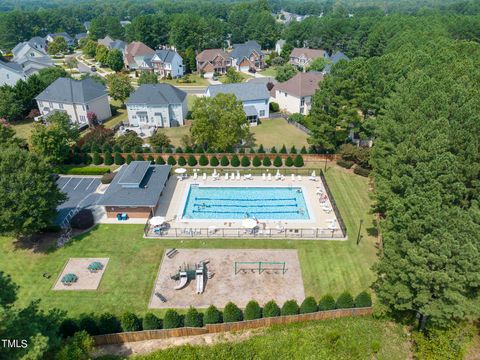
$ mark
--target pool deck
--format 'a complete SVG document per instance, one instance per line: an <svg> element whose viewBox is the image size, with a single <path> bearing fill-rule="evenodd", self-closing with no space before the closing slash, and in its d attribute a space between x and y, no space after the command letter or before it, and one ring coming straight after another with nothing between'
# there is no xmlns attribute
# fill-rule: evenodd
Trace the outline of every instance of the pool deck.
<svg viewBox="0 0 480 360"><path fill-rule="evenodd" d="M164 216L168 225L167 231L162 232L162 237L257 237L261 236L275 238L305 238L346 240L339 228L334 210L325 210L332 207L329 200L323 203L320 202L320 192L325 194L325 188L320 178L316 176L316 181L312 181L308 177L304 177L300 180L296 177L294 182L289 175L283 180L263 180L261 176L254 176L249 180L225 180L222 176L218 181L209 176L204 181L201 175L195 180L191 177L180 181L176 176L172 176L168 181L159 202L155 216ZM298 187L302 189L309 213L311 219L303 220L260 220L256 231L252 232L242 226L242 219L182 219L182 215L189 188L193 183L199 186L225 187ZM151 229L147 232L147 236L158 237L159 235L153 233Z"/></svg>

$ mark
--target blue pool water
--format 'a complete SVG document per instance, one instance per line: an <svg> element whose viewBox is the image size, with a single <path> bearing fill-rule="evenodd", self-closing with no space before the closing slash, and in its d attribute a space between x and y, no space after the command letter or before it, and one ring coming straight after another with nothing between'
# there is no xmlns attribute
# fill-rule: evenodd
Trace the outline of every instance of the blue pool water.
<svg viewBox="0 0 480 360"><path fill-rule="evenodd" d="M302 190L298 187L201 187L193 185L190 188L182 216L185 219L243 219L246 217L255 217L260 220L304 220L310 218Z"/></svg>

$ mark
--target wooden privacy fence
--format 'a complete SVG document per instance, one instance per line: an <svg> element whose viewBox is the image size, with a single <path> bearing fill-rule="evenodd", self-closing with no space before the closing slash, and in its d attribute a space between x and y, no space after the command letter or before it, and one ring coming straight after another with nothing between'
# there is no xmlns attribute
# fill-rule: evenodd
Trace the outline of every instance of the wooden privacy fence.
<svg viewBox="0 0 480 360"><path fill-rule="evenodd" d="M211 333L246 330L280 324L288 324L292 323L348 317L351 316L361 316L370 315L373 310L371 306L364 308L340 309L326 311L321 311L312 313L286 316L282 316L228 323L214 324L207 324L202 328L197 328L187 327L172 329L149 330L145 331L117 333L113 334L98 335L93 337L95 342L96 346L150 340L171 338L172 337L178 337L200 335Z"/></svg>

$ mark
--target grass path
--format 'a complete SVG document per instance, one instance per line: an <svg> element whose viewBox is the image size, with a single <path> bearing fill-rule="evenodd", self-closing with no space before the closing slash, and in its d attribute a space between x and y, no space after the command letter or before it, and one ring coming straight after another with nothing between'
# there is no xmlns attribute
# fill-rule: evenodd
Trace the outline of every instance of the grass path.
<svg viewBox="0 0 480 360"><path fill-rule="evenodd" d="M368 214L370 201L367 192L368 185L366 179L346 172L333 166L327 172L327 177L345 220L351 238L347 241L316 241L240 239L171 240L147 239L142 238L143 225L99 225L90 232L76 238L64 248L45 253L36 253L15 246L11 238L0 236L0 270L10 274L20 287L18 304L25 305L34 299L41 298L41 307L48 308L56 307L66 310L75 315L85 312L109 312L120 314L127 310L141 314L147 311L147 306L163 252L167 248L275 248L298 249L306 294L314 296L318 298L328 292L337 295L346 289L355 294L369 287L374 279L371 267L376 257L373 237L368 235L366 229L372 225L372 215ZM110 257L104 277L97 291L52 291L51 289L65 263L71 257ZM355 244L359 218L365 218L365 226L362 231L363 238L359 246ZM52 275L49 280L41 275L46 272ZM155 311L161 315L163 311Z"/></svg>

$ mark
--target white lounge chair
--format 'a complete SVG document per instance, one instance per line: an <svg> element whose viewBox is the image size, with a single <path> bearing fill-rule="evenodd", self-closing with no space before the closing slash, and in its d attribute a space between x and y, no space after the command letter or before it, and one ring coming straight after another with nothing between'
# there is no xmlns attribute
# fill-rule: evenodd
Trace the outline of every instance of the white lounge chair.
<svg viewBox="0 0 480 360"><path fill-rule="evenodd" d="M204 171L202 178L204 181L207 180L207 175Z"/></svg>
<svg viewBox="0 0 480 360"><path fill-rule="evenodd" d="M198 173L196 172L194 172L193 176L193 180L197 180L198 176Z"/></svg>
<svg viewBox="0 0 480 360"><path fill-rule="evenodd" d="M271 173L268 173L267 177L268 181L271 181L272 179Z"/></svg>
<svg viewBox="0 0 480 360"><path fill-rule="evenodd" d="M244 176L244 180L251 180L252 179L252 175L250 174L245 174Z"/></svg>
<svg viewBox="0 0 480 360"><path fill-rule="evenodd" d="M291 181L295 181L295 174L291 174Z"/></svg>
<svg viewBox="0 0 480 360"><path fill-rule="evenodd" d="M237 171L236 178L236 180L241 180L241 175L239 171Z"/></svg>
<svg viewBox="0 0 480 360"><path fill-rule="evenodd" d="M313 170L312 173L310 177L309 176L309 180L313 181L317 181L316 174L315 170L314 172Z"/></svg>
<svg viewBox="0 0 480 360"><path fill-rule="evenodd" d="M231 180L235 180L235 174L232 172L230 176Z"/></svg>
<svg viewBox="0 0 480 360"><path fill-rule="evenodd" d="M302 181L302 179L301 175L298 175L297 178L298 181Z"/></svg>
<svg viewBox="0 0 480 360"><path fill-rule="evenodd" d="M224 180L229 180L229 177L228 173L225 173L224 176Z"/></svg>
<svg viewBox="0 0 480 360"><path fill-rule="evenodd" d="M264 180L265 182L266 178L266 174L264 173L262 173L262 180Z"/></svg>

